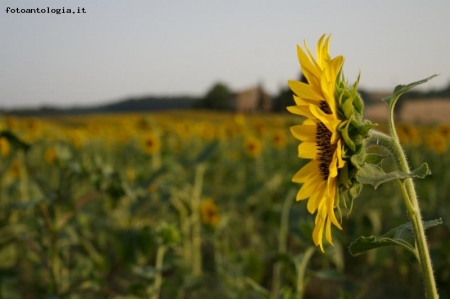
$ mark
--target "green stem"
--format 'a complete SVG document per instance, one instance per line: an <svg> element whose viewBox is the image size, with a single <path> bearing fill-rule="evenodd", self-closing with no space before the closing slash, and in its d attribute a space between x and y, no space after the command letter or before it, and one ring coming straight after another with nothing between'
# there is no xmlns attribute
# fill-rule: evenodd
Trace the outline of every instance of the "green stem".
<svg viewBox="0 0 450 299"><path fill-rule="evenodd" d="M167 247L163 245L162 245L157 248L156 262L155 267L157 271L157 273L155 276L153 292L151 299L158 299L159 297L161 287L162 283L162 272L164 256L167 249Z"/></svg>
<svg viewBox="0 0 450 299"><path fill-rule="evenodd" d="M408 214L413 226L417 249L418 249L421 265L427 292L427 297L435 299L439 298L434 278L432 264L427 243L417 195L414 186L412 178L407 178L402 185L406 192L405 196L408 195L409 204L406 204ZM410 173L410 171L405 155L398 142L394 142L401 162L398 166L400 170L406 173Z"/></svg>
<svg viewBox="0 0 450 299"><path fill-rule="evenodd" d="M201 237L200 208L200 199L202 190L204 174L206 169L206 164L199 164L196 169L194 186L191 200L192 218L192 256L193 274L196 276L200 276L202 273L202 266Z"/></svg>
<svg viewBox="0 0 450 299"><path fill-rule="evenodd" d="M412 178L406 178L401 186L406 190L402 190L406 203L407 211L413 227L417 249L419 256L419 261L421 265L427 298L435 299L439 298L433 272L432 264L422 219L417 195ZM405 173L410 173L410 169L404 152L402 148L395 128L393 108L394 104L390 106L391 110L389 114L389 125L391 136L391 145L390 149L396 161L397 166L399 170Z"/></svg>
<svg viewBox="0 0 450 299"><path fill-rule="evenodd" d="M191 240L191 224L188 215L188 211L181 199L178 198L178 195L175 195L171 200L172 203L178 211L180 216L180 222L182 234L183 253L184 261L186 262L190 262L192 254L191 245L192 247Z"/></svg>
<svg viewBox="0 0 450 299"><path fill-rule="evenodd" d="M295 264L297 275L297 291L298 299L302 299L304 294L306 284L305 277L306 269L307 265L313 254L315 250L315 247L309 247L305 252L301 260L297 259L295 259Z"/></svg>
<svg viewBox="0 0 450 299"><path fill-rule="evenodd" d="M284 202L282 209L281 216L281 220L279 234L278 253L281 255L286 254L287 250L287 242L289 227L289 214L290 208L293 202L293 197L295 193L295 189L291 189L288 193ZM283 268L283 266L279 261L274 264L273 269L272 287L271 294L270 298L273 299L278 298L278 295L281 283L280 279Z"/></svg>

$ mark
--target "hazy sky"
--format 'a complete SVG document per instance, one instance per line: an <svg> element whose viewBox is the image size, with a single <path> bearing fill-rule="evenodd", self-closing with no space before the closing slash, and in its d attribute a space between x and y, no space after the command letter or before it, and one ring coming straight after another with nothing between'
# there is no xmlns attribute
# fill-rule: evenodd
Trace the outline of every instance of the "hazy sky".
<svg viewBox="0 0 450 299"><path fill-rule="evenodd" d="M333 56L341 54L345 57L344 71L351 83L361 70L361 85L369 89L392 90L396 84L408 83L436 73L442 74L426 85L426 89L446 87L450 80L450 0L429 1L419 0L386 1L336 0L321 1L289 0L176 0L88 0L2 0L0 7L0 107L38 106L44 104L55 104L59 106L83 105L117 100L132 96L189 94L196 96L203 95L217 80L226 83L235 91L261 83L273 95L291 79L297 79L300 73L296 52L296 45L306 40L311 49L315 49L316 40L324 33L332 33L330 51ZM6 13L6 8L85 8L85 14L38 14Z"/></svg>

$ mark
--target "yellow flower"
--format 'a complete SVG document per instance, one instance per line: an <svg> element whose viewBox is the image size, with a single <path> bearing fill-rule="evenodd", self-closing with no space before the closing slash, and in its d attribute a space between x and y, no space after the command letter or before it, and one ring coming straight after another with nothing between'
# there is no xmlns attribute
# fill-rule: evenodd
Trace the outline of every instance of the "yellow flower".
<svg viewBox="0 0 450 299"><path fill-rule="evenodd" d="M0 153L2 157L5 157L9 155L10 151L10 145L8 139L4 137L0 137Z"/></svg>
<svg viewBox="0 0 450 299"><path fill-rule="evenodd" d="M284 130L278 129L273 132L272 140L275 147L280 149L284 147L286 145L287 139L286 135Z"/></svg>
<svg viewBox="0 0 450 299"><path fill-rule="evenodd" d="M216 227L219 222L220 218L220 215L218 209L216 205L212 199L208 199L203 201L200 203L200 213L202 222L213 227Z"/></svg>
<svg viewBox="0 0 450 299"><path fill-rule="evenodd" d="M399 134L400 141L404 144L415 146L419 146L422 142L420 134L418 128L412 125L405 124L398 130Z"/></svg>
<svg viewBox="0 0 450 299"><path fill-rule="evenodd" d="M244 145L245 151L247 154L249 156L254 158L259 156L261 153L262 149L262 145L260 140L256 138L251 136L246 139Z"/></svg>
<svg viewBox="0 0 450 299"><path fill-rule="evenodd" d="M437 132L431 132L427 137L427 146L434 151L439 154L443 154L447 152L447 143L445 139L442 135Z"/></svg>
<svg viewBox="0 0 450 299"><path fill-rule="evenodd" d="M45 158L45 161L49 164L53 164L56 159L58 156L58 152L56 148L54 147L51 147L47 148L44 154Z"/></svg>
<svg viewBox="0 0 450 299"><path fill-rule="evenodd" d="M447 124L440 124L437 129L440 134L446 139L449 140L450 138L450 126Z"/></svg>
<svg viewBox="0 0 450 299"><path fill-rule="evenodd" d="M338 171L344 167L346 162L343 158L342 141L338 128L342 121L337 110L338 100L336 93L337 80L343 64L343 56L331 58L328 51L329 47L329 37L322 36L317 43L316 60L305 44L306 52L299 46L297 47L299 61L304 75L308 83L293 81L289 81L289 85L293 92L296 105L287 108L290 112L306 118L302 124L291 127L292 135L301 142L298 148L298 157L312 160L298 171L293 178L294 182L303 184L297 195L297 200L303 200L308 198L307 209L312 214L316 213L313 235L313 242L323 250L323 238L324 234L327 241L332 245L331 224L342 230L342 228L335 215L335 208L338 208Z"/></svg>
<svg viewBox="0 0 450 299"><path fill-rule="evenodd" d="M152 154L154 154L160 151L160 141L157 135L153 134L148 134L143 138L142 143L142 147L145 152L151 155Z"/></svg>

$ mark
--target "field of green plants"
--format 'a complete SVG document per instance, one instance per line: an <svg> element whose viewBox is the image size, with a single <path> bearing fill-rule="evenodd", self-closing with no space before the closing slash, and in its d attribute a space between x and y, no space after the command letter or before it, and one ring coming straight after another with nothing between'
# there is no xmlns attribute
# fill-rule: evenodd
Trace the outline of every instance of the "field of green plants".
<svg viewBox="0 0 450 299"><path fill-rule="evenodd" d="M387 183L375 190L367 185L355 201L350 214L343 208L342 231L333 230L334 246L325 246L325 254L314 246L311 235L315 218L307 212L305 201L295 202L295 195L300 186L290 181L305 162L297 158L298 142L290 136L289 127L301 123L299 118L285 114L245 115L196 111L160 113L41 118L0 117L0 298L122 298L212 299L256 298L424 298L420 267L412 256L400 248L386 247L354 257L348 253L348 246L359 236L380 236L388 230L408 221L396 183ZM443 218L443 225L426 230L441 298L450 298L450 124L422 125L400 124L399 133L413 169L427 161L433 173L417 183L424 220Z"/></svg>

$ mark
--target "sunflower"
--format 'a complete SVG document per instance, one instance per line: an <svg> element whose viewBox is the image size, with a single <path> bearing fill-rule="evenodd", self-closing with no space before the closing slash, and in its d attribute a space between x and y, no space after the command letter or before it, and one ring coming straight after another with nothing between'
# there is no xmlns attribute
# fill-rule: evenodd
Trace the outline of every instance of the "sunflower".
<svg viewBox="0 0 450 299"><path fill-rule="evenodd" d="M261 141L257 138L252 136L248 136L250 137L247 137L244 143L244 148L247 155L253 158L255 158L259 156L261 154L262 150L262 145Z"/></svg>
<svg viewBox="0 0 450 299"><path fill-rule="evenodd" d="M11 150L10 149L10 144L7 138L5 137L0 137L0 156L4 157L8 156Z"/></svg>
<svg viewBox="0 0 450 299"><path fill-rule="evenodd" d="M284 148L286 144L287 140L287 138L284 130L278 129L274 131L272 137L272 142L274 146L275 147L279 149Z"/></svg>
<svg viewBox="0 0 450 299"><path fill-rule="evenodd" d="M343 64L343 56L338 56L331 58L329 54L329 38L324 35L319 40L317 46L316 60L305 44L306 52L299 46L297 48L300 65L307 82L289 81L289 85L294 94L295 106L287 107L290 112L304 117L305 119L302 124L291 127L292 135L301 142L298 148L298 157L311 160L295 174L292 181L303 184L297 195L297 200L303 200L308 198L307 209L312 214L316 213L315 222L315 227L313 231L313 242L323 250L323 236L332 245L331 224L342 230L342 228L335 214L335 208L339 208L338 191L338 172L347 164L343 156L343 142L339 129L342 122L341 115L338 110L339 99L336 94L337 81Z"/></svg>
<svg viewBox="0 0 450 299"><path fill-rule="evenodd" d="M50 147L46 149L44 155L45 161L49 164L53 164L57 158L58 156L58 152L56 148L54 147Z"/></svg>
<svg viewBox="0 0 450 299"><path fill-rule="evenodd" d="M219 211L217 206L212 199L208 199L203 201L200 203L200 211L201 219L203 223L211 226L212 227L216 227L219 222L220 218L220 216Z"/></svg>
<svg viewBox="0 0 450 299"><path fill-rule="evenodd" d="M142 139L142 144L141 144L144 151L145 152L150 155L154 154L159 152L160 150L161 145L159 137L155 134L149 133Z"/></svg>

